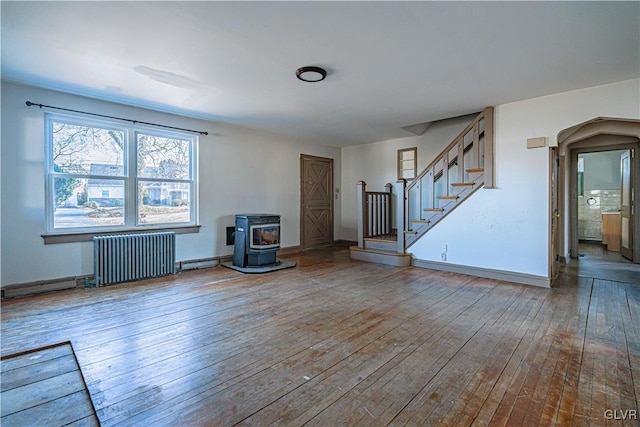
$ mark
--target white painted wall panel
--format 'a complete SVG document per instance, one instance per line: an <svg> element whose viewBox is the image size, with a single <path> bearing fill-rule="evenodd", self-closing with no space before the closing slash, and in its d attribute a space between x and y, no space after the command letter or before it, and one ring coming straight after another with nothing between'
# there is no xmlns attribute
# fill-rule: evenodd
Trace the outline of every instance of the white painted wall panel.
<svg viewBox="0 0 640 427"><path fill-rule="evenodd" d="M45 230L44 205L44 111L36 107L27 107L24 102L29 100L33 102L198 130L209 131L209 136L200 136L199 155L200 201L199 212L200 234L177 235L177 261L199 259L231 254L234 247L225 245L225 227L234 225L235 213L264 212L280 214L282 223L282 246L298 246L300 242L299 207L299 159L301 153L325 157L334 158L334 183L341 183L340 149L288 139L275 135L218 123L182 117L30 87L2 82L2 179L1 183L2 229L2 286L13 284L91 274L93 269L93 248L91 242L45 245L41 236ZM339 198L335 203L334 234L339 239L341 202Z"/></svg>
<svg viewBox="0 0 640 427"><path fill-rule="evenodd" d="M44 130L42 109L23 105L26 100L99 113L210 131L210 135L200 139L200 234L178 236L177 260L197 259L230 254L233 248L225 245L225 227L233 225L233 215L238 212L270 211L282 214L283 246L299 245L299 157L301 153L334 158L334 184L341 183L339 196L335 203L336 214L334 228L336 239L356 239L355 185L358 180L365 180L371 189L381 190L386 182L394 182L396 175L396 149L418 146L418 170L422 169L471 119L450 120L433 126L423 135L340 149L290 140L274 135L222 124L192 119L2 82L1 208L2 285L88 274L92 272L92 243L45 245L40 235L44 233ZM598 116L640 118L640 79L627 81L502 105L496 107L496 189L480 191L410 250L419 259L439 261L443 244L448 245L448 262L459 264L545 276L548 269L548 152L546 148L526 150L526 138L546 136L553 146L560 130Z"/></svg>
<svg viewBox="0 0 640 427"><path fill-rule="evenodd" d="M496 166L496 189L479 191L412 247L410 251L416 258L431 261L441 261L442 248L446 244L448 248L447 262L468 266L474 266L548 277L548 205L548 148L526 149L526 138L548 136L551 145L557 145L557 135L561 130L599 116L639 119L640 115L639 79L563 93L497 106L495 112Z"/></svg>

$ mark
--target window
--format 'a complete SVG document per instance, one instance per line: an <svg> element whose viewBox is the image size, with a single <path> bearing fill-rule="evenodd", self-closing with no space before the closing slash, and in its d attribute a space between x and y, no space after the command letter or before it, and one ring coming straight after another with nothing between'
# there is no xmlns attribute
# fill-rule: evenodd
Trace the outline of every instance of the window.
<svg viewBox="0 0 640 427"><path fill-rule="evenodd" d="M148 227L156 228L195 225L197 212L196 187L196 157L197 137L187 134L152 130L137 126L124 126L119 123L91 120L85 118L49 114L47 118L47 179L47 232L76 232L81 233L112 230L116 231Z"/></svg>
<svg viewBox="0 0 640 427"><path fill-rule="evenodd" d="M578 174L578 196L584 196L584 157L583 157L579 155L578 158L578 164L577 168Z"/></svg>
<svg viewBox="0 0 640 427"><path fill-rule="evenodd" d="M399 180L400 179L412 180L416 177L417 161L417 147L412 147L414 148L400 149L398 151L398 157L397 155L398 162L397 166L398 170L397 176Z"/></svg>

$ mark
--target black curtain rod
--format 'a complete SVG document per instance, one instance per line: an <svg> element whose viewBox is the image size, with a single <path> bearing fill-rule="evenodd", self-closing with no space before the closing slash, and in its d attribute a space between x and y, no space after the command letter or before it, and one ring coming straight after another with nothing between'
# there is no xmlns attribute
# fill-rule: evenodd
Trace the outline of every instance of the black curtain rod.
<svg viewBox="0 0 640 427"><path fill-rule="evenodd" d="M208 132L204 131L198 131L182 128L152 123L117 117L87 112L59 107L41 104L34 103L30 101L26 101L26 106L37 106L41 108L45 107L60 110L84 114L101 117L131 122L130 123L147 125L159 127L196 133L203 135L208 135Z"/></svg>

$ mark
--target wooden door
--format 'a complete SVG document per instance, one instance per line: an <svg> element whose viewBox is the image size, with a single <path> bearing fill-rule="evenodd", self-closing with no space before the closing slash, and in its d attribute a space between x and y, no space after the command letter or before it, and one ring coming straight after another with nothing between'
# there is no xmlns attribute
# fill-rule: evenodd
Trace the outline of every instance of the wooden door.
<svg viewBox="0 0 640 427"><path fill-rule="evenodd" d="M332 245L333 241L333 159L311 156L302 154L301 159L301 245L303 250L313 248Z"/></svg>
<svg viewBox="0 0 640 427"><path fill-rule="evenodd" d="M626 258L633 259L633 180L631 162L631 150L624 152L621 156L621 237L620 253Z"/></svg>

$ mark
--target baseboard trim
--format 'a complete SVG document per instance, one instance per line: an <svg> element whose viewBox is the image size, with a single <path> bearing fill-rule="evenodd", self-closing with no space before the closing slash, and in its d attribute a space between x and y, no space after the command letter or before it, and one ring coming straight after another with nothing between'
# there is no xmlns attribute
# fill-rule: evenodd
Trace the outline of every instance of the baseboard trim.
<svg viewBox="0 0 640 427"><path fill-rule="evenodd" d="M208 268L214 267L219 265L226 260L221 257L213 257L211 258L197 259L181 261L177 262L178 271L183 271L199 269ZM232 256L228 256L228 258L232 258Z"/></svg>
<svg viewBox="0 0 640 427"><path fill-rule="evenodd" d="M278 255L286 255L297 254L302 252L302 248L300 245L283 247L278 251Z"/></svg>
<svg viewBox="0 0 640 427"><path fill-rule="evenodd" d="M214 257L198 259L186 260L177 262L180 271L184 271L196 269L210 268L218 266L225 262L232 262L233 258L233 254L223 255ZM301 246L291 246L279 248L278 255L288 255L300 253L302 251Z"/></svg>
<svg viewBox="0 0 640 427"><path fill-rule="evenodd" d="M55 291L86 287L89 282L93 280L93 274L74 277L69 277L23 283L13 284L2 287L0 291L1 295L1 299L16 298L51 292ZM233 254L207 258L186 260L176 262L179 271L183 271L216 267L224 262L232 261ZM301 246L294 246L284 247L279 250L278 254L283 255L288 255L300 253L302 251Z"/></svg>
<svg viewBox="0 0 640 427"><path fill-rule="evenodd" d="M412 263L413 266L422 268L445 271L498 280L512 282L520 284L537 286L539 287L550 288L551 280L547 277L515 272L478 267L467 266L456 264L442 262L422 260L413 258Z"/></svg>
<svg viewBox="0 0 640 427"><path fill-rule="evenodd" d="M84 288L92 276L81 276L79 277L70 277L16 284L6 286L1 289L1 299L15 298L39 294L62 290L80 288Z"/></svg>
<svg viewBox="0 0 640 427"><path fill-rule="evenodd" d="M341 239L337 239L339 240L335 240L332 245L334 247L346 247L357 246L357 241L347 240Z"/></svg>

